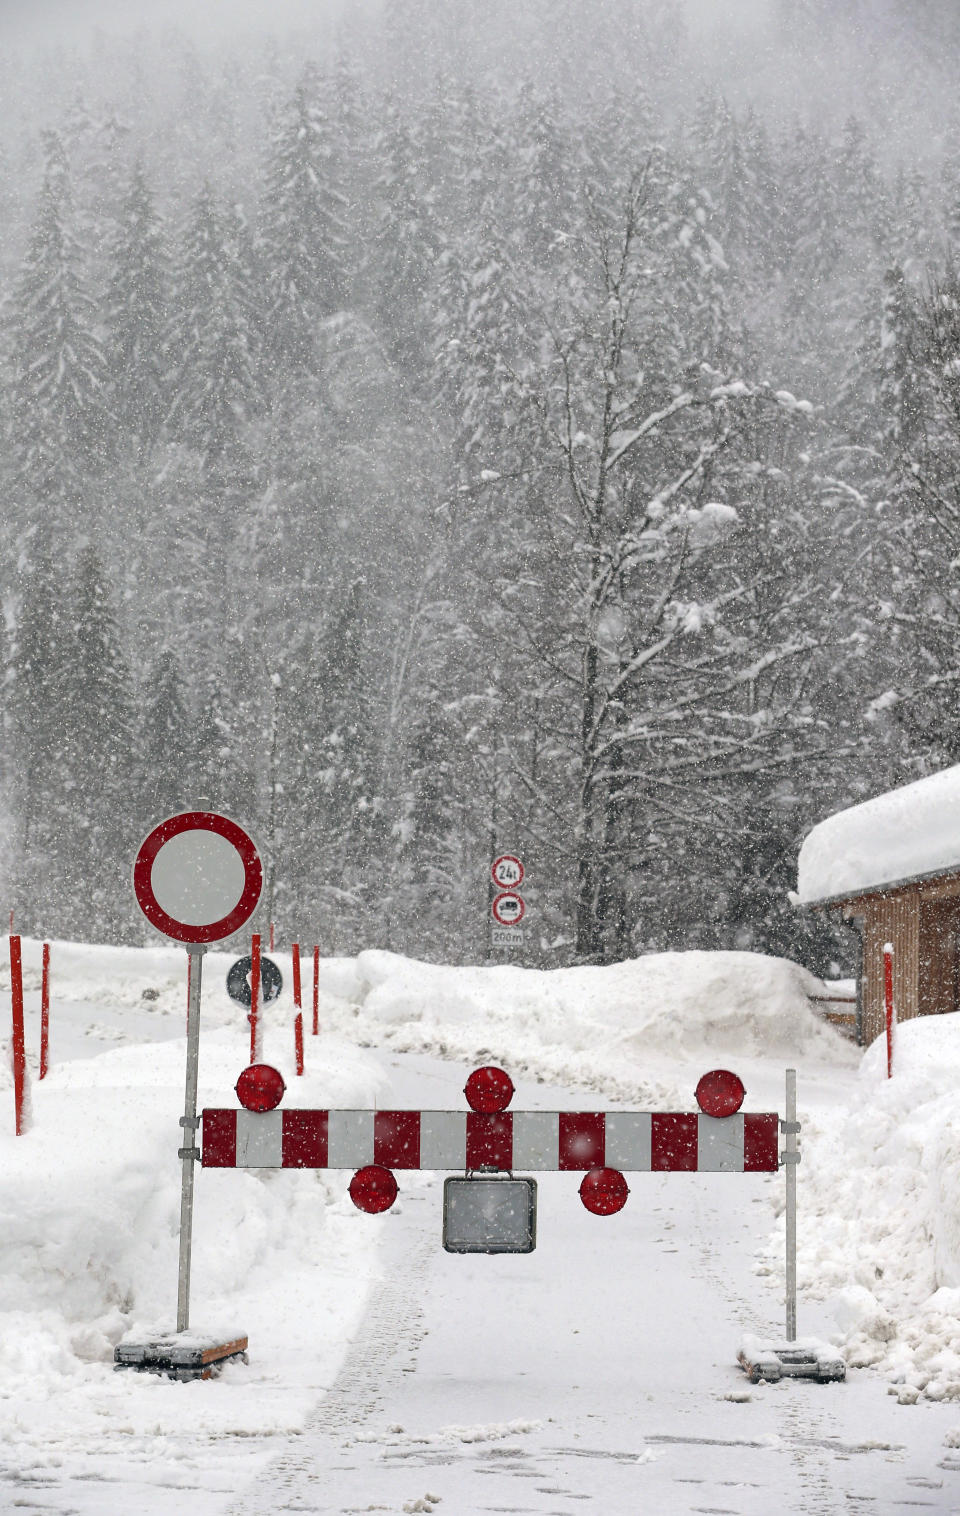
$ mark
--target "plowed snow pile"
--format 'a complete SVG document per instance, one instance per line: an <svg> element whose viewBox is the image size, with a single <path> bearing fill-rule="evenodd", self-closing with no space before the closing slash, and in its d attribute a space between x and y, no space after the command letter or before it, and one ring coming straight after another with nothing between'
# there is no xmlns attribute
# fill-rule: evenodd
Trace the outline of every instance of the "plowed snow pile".
<svg viewBox="0 0 960 1516"><path fill-rule="evenodd" d="M824 992L819 980L788 960L743 952L695 952L655 954L611 966L537 971L508 966L458 968L425 964L380 951L367 951L356 958L356 994L364 1036L402 1049L432 1051L473 1059L498 1058L518 1070L620 1096L647 1099L674 1098L679 1070L687 1083L721 1059L794 1059L798 1056L853 1061L849 1047L815 1015L808 996ZM338 967L338 989L344 991L342 968Z"/></svg>
<svg viewBox="0 0 960 1516"><path fill-rule="evenodd" d="M874 1366L888 1377L901 1400L960 1398L960 1104L960 1013L912 1020L897 1029L893 1079L886 1078L886 1039L878 1039L864 1055L849 1109L831 1111L828 1125L822 1116L805 1122L801 1145L807 1156L799 1171L799 1287L810 1297L830 1302L848 1362L854 1366ZM782 1235L771 1245L770 1272L782 1269Z"/></svg>

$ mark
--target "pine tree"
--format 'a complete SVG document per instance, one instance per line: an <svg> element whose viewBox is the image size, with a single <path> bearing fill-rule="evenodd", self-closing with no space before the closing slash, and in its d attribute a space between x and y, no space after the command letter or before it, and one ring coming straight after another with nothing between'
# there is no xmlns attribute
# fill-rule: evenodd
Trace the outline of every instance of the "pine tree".
<svg viewBox="0 0 960 1516"><path fill-rule="evenodd" d="M74 513L103 464L107 451L108 429L105 401L108 374L105 357L96 329L93 305L84 287L78 250L70 232L70 193L67 162L59 138L50 132L45 138L46 166L37 218L12 303L10 316L12 440L18 482L33 498L58 508L66 525L68 511Z"/></svg>
<svg viewBox="0 0 960 1516"><path fill-rule="evenodd" d="M313 357L313 332L317 321L341 309L347 299L346 251L348 242L345 201L338 184L339 166L334 148L332 128L321 107L315 70L307 67L273 137L261 221L261 241L265 283L264 306L274 363L310 369Z"/></svg>
<svg viewBox="0 0 960 1516"><path fill-rule="evenodd" d="M143 447L156 440L167 408L164 346L168 321L168 262L163 240L162 223L141 164L137 165L121 208L105 308L106 348L112 379L112 408L119 429L124 436L135 436Z"/></svg>
<svg viewBox="0 0 960 1516"><path fill-rule="evenodd" d="M68 591L60 563L55 566L41 540L22 567L9 690L12 801L18 825L13 871L14 904L26 931L53 933L65 931L60 915L64 895L66 871L61 842L69 827L67 704L69 684L75 670Z"/></svg>
<svg viewBox="0 0 960 1516"><path fill-rule="evenodd" d="M169 648L158 655L148 670L140 700L138 747L140 770L137 805L143 835L160 820L183 809L192 799L190 793L192 746L192 725L184 692L184 677L174 653Z"/></svg>
<svg viewBox="0 0 960 1516"><path fill-rule="evenodd" d="M171 398L167 420L170 430L204 455L208 462L219 465L237 445L260 403L258 350L247 259L248 248L243 227L234 213L223 211L207 183L195 201L173 276L172 319L168 342L173 367L169 383Z"/></svg>
<svg viewBox="0 0 960 1516"><path fill-rule="evenodd" d="M80 552L74 573L71 612L72 664L64 698L65 758L69 786L65 834L62 843L70 889L63 906L67 930L82 939L117 940L125 934L132 916L129 898L129 864L136 841L133 825L134 751L129 670L124 657L103 564L96 550L89 546Z"/></svg>

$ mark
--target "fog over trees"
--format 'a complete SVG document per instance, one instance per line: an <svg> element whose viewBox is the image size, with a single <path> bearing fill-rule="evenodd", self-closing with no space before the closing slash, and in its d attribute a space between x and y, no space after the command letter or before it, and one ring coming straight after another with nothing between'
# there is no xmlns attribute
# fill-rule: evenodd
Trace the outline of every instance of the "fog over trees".
<svg viewBox="0 0 960 1516"><path fill-rule="evenodd" d="M960 759L960 109L951 97L960 51L955 7L926 0L770 0L718 31L706 7L653 0L390 0L322 15L312 32L196 39L184 31L119 35L33 37L0 61L0 270L2 274L2 894L25 932L139 941L128 875L138 841L163 814L203 802L249 826L268 863L261 917L331 953L375 945L445 961L482 961L487 951L489 863L498 850L524 858L529 927L519 963L609 962L653 949L728 947L787 953L825 973L850 962L845 937L795 914L787 899L800 837L828 811Z"/></svg>

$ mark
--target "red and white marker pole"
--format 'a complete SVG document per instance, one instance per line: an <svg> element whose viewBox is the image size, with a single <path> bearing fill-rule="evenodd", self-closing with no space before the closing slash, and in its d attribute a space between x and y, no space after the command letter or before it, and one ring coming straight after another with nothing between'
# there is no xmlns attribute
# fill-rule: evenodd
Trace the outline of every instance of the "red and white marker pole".
<svg viewBox="0 0 960 1516"><path fill-rule="evenodd" d="M39 1079L43 1079L47 1074L49 1066L49 985L50 945L44 941L42 949L41 1002L40 1047Z"/></svg>
<svg viewBox="0 0 960 1516"><path fill-rule="evenodd" d="M892 1077L895 1014L893 990L893 944L887 941L883 946L885 1011L887 1060L887 1079Z"/></svg>
<svg viewBox="0 0 960 1516"><path fill-rule="evenodd" d="M274 923L272 920L269 924L269 951L272 953L275 949L275 936Z"/></svg>
<svg viewBox="0 0 960 1516"><path fill-rule="evenodd" d="M296 1010L294 1025L296 1073L300 1077L304 1072L304 1053L301 974L300 948L298 942L293 942L292 947L293 989L293 997Z"/></svg>
<svg viewBox="0 0 960 1516"><path fill-rule="evenodd" d="M12 1026L12 1049L15 1107L15 1130L17 1135L22 1135L26 1075L21 940L19 935L11 935L9 939L11 971Z"/></svg>
<svg viewBox="0 0 960 1516"><path fill-rule="evenodd" d="M253 934L251 941L251 1003L249 1016L251 1035L251 1065L261 1062L262 1038L259 1025L259 1002L261 975L261 942L259 934Z"/></svg>
<svg viewBox="0 0 960 1516"><path fill-rule="evenodd" d="M312 1009L312 1033L315 1037L319 1033L318 1014L319 970L319 947L315 945L313 949L313 986Z"/></svg>

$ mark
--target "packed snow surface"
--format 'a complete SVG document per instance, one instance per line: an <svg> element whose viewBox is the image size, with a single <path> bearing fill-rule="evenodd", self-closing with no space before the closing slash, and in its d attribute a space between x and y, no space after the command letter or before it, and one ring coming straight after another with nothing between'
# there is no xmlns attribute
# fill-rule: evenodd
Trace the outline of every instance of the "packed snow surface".
<svg viewBox="0 0 960 1516"><path fill-rule="evenodd" d="M52 1425L60 1456L79 1469L93 1444L162 1483L173 1477L184 1489L237 1487L241 1463L251 1479L278 1435L297 1435L336 1374L382 1272L379 1238L392 1219L360 1216L344 1194L349 1175L336 1172L199 1172L191 1324L207 1332L244 1330L257 1347L249 1365L229 1365L214 1391L111 1369L117 1340L168 1332L173 1326L176 1290L186 977L183 951L52 945L51 1071L42 1083L35 1078L40 944L24 941L33 1120L26 1136L14 1138L10 1065L0 1061L0 1438L26 1470L48 1468ZM902 1404L960 1399L960 1122L954 1097L960 1073L960 1016L931 1017L899 1028L892 1081L879 1043L863 1056L818 1018L809 998L825 986L794 964L749 953L659 954L607 968L536 971L507 966L452 968L370 950L350 959L322 959L316 989L320 1036L307 1038L307 1073L294 1074L289 954L277 953L285 992L266 1012L265 1057L285 1074L288 1105L368 1107L395 1101L385 1064L403 1054L504 1064L528 1090L539 1082L647 1108L692 1109L695 1081L712 1066L731 1066L746 1080L748 1109L780 1109L784 1064L798 1068L803 1162L799 1168L800 1320L827 1334L851 1364L881 1372ZM233 1104L233 1085L250 1054L245 1014L224 993L230 953L205 958L199 1104ZM752 1229L743 1266L754 1271L758 1320L776 1321L783 1308L782 1186L772 1178L756 1196L769 1218ZM463 1074L446 1063L430 1103L459 1107ZM425 1176L407 1175L398 1208L417 1205ZM304 963L304 1007L310 1028L313 990L311 965ZM242 1456L227 1464L223 1438L241 1438ZM0 959L0 998L7 1001L10 971Z"/></svg>
<svg viewBox="0 0 960 1516"><path fill-rule="evenodd" d="M812 829L802 845L798 862L797 901L805 903L862 893L878 886L960 867L960 764L832 815Z"/></svg>

